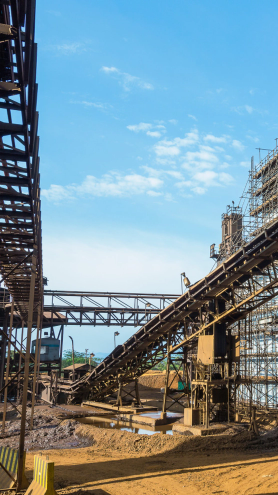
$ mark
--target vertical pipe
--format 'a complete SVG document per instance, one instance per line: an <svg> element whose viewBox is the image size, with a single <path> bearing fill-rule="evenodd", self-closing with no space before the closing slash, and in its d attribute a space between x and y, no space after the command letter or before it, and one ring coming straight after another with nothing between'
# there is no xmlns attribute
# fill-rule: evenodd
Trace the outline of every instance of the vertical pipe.
<svg viewBox="0 0 278 495"><path fill-rule="evenodd" d="M59 377L61 377L62 365L63 348L63 341L64 329L64 325L62 325L61 332L61 337L60 352L60 356L59 373Z"/></svg>
<svg viewBox="0 0 278 495"><path fill-rule="evenodd" d="M33 381L32 400L31 411L30 426L30 430L34 429L33 428L33 422L34 410L36 391L37 371L38 352L39 340L39 334L41 326L41 307L38 308L37 329L36 341L35 354L35 360L33 374Z"/></svg>
<svg viewBox="0 0 278 495"><path fill-rule="evenodd" d="M3 387L4 381L5 363L6 353L7 337L6 339L7 331L7 326L8 314L6 309L4 315L3 327L3 331L1 343L0 365L0 389L4 388ZM0 401L2 397L0 393Z"/></svg>
<svg viewBox="0 0 278 495"><path fill-rule="evenodd" d="M37 371L37 376L39 380L40 371L40 367L41 349L42 329L43 325L43 313L42 316L42 323L40 329L39 343L38 354ZM38 385L39 383L37 379L36 390L37 395L39 392Z"/></svg>
<svg viewBox="0 0 278 495"><path fill-rule="evenodd" d="M14 299L12 299L11 311L10 316L10 327L9 332L8 349L8 353L6 366L5 381L5 385L6 387L4 393L4 406L2 424L2 433L4 433L5 429L6 414L7 408L7 402L8 388L7 386L9 378L10 359L11 349L11 345L12 333L13 325L14 305Z"/></svg>
<svg viewBox="0 0 278 495"><path fill-rule="evenodd" d="M33 321L34 294L35 292L36 271L37 251L37 246L34 245L34 249L32 258L31 269L30 292L29 296L28 319L27 337L26 348L24 371L22 403L21 427L20 434L19 447L18 470L17 489L18 491L22 489L23 485L24 453L24 444L26 424L26 415L27 403L28 389L29 375L30 353L31 336Z"/></svg>
<svg viewBox="0 0 278 495"><path fill-rule="evenodd" d="M25 324L23 320L22 321L22 326L21 339L20 350L19 361L19 365L18 370L22 369L21 368L22 358L22 352L23 340L24 328L24 324ZM20 394L20 390L21 372L18 376L17 393L17 399L19 402Z"/></svg>
<svg viewBox="0 0 278 495"><path fill-rule="evenodd" d="M170 367L170 352L169 354L170 346L170 333L169 333L167 345L167 363L166 367L165 386L163 399L163 403L161 415L161 419L165 419L166 417L167 398L168 392L169 375Z"/></svg>
<svg viewBox="0 0 278 495"><path fill-rule="evenodd" d="M207 381L206 386L206 406L205 423L205 427L208 428L209 428L209 417L210 413L209 406L209 385Z"/></svg>

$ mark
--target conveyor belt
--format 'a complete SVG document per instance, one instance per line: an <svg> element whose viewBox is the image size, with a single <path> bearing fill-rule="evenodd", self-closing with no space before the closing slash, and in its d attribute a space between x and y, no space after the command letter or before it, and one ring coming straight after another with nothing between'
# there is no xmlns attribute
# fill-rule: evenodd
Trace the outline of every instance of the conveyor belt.
<svg viewBox="0 0 278 495"><path fill-rule="evenodd" d="M243 318L252 311L277 295L278 291L278 271L276 267L278 256L278 221L275 221L269 228L252 240L209 274L194 285L188 291L167 307L140 329L122 345L120 345L109 355L88 375L73 383L70 389L63 389L63 384L59 385L59 389L70 395L70 400L100 399L118 388L119 379L124 384L130 382L150 369L163 359L169 351L171 353L182 347L190 348L195 345L200 334L210 330L215 323L225 322L228 326ZM213 301L218 301L218 310L207 319L209 305Z"/></svg>

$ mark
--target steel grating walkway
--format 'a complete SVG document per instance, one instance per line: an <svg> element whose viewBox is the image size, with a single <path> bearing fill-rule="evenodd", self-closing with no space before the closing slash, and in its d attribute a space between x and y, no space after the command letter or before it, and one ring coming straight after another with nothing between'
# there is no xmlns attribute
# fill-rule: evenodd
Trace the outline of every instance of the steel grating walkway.
<svg viewBox="0 0 278 495"><path fill-rule="evenodd" d="M144 373L166 357L167 353L172 353L182 347L189 350L197 344L198 336L202 333L209 332L215 324L225 323L227 327L233 325L255 309L270 300L278 294L278 220L266 230L252 240L209 274L194 285L189 290L142 327L122 345L120 345L95 368L90 374L75 382L70 387L59 383L59 390L69 394L69 400L101 399L106 395L118 389L119 380L123 385L130 382ZM212 300L215 304L216 310L212 313L210 307Z"/></svg>

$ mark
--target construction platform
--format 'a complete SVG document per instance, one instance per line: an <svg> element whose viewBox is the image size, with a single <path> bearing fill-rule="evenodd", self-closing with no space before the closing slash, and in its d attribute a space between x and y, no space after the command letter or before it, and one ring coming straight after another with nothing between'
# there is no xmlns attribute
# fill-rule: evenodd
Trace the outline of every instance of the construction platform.
<svg viewBox="0 0 278 495"><path fill-rule="evenodd" d="M114 404L112 404L101 402L90 401L86 401L81 403L82 407L91 407L104 409L108 411L115 412L117 412L129 414L134 414L134 415L147 412L154 412L158 410L157 407L149 406L118 406Z"/></svg>
<svg viewBox="0 0 278 495"><path fill-rule="evenodd" d="M161 417L161 412L151 413L138 414L132 415L134 414L121 414L120 416L121 420L144 425L154 426L165 425L170 424L183 418L183 414L175 413L169 413L163 417Z"/></svg>

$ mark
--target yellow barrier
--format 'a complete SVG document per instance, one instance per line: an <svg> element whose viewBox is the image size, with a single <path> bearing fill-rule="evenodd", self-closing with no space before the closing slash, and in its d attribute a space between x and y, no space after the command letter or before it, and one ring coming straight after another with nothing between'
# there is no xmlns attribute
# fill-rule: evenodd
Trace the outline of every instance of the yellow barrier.
<svg viewBox="0 0 278 495"><path fill-rule="evenodd" d="M49 461L48 459L44 457L39 455L34 455L34 467L33 480L27 491L25 495L57 495L54 489L54 463Z"/></svg>
<svg viewBox="0 0 278 495"><path fill-rule="evenodd" d="M18 467L18 450L7 447L0 447L0 485L1 489L12 488L16 486L17 473ZM27 488L29 484L24 474L23 475L23 488ZM23 474L25 471L25 451L24 453L24 457Z"/></svg>

